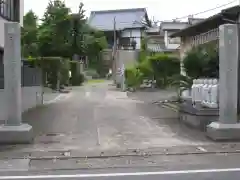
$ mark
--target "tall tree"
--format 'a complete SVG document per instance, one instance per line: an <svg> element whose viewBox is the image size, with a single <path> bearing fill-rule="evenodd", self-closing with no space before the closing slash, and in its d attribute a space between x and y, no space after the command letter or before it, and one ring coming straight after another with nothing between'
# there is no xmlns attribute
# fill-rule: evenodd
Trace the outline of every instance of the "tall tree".
<svg viewBox="0 0 240 180"><path fill-rule="evenodd" d="M72 14L70 10L63 1L59 0L49 0L48 6L47 6L40 25L36 24L38 19L34 12L30 11L25 15L24 20L24 28L22 32L22 41L23 53L25 57L31 56L36 57L36 56L49 57L63 57L72 58L75 53L81 56L88 56L90 61L89 64L101 65L100 53L103 49L107 47L107 42L104 33L91 28L87 23L87 19L85 16L85 12L83 3L80 3L78 13Z"/></svg>
<svg viewBox="0 0 240 180"><path fill-rule="evenodd" d="M38 23L37 25L38 18L32 10L31 10L25 14L23 18L23 27L21 32L22 54L23 57L27 57L31 56L35 57L38 56L38 41L37 37L38 27Z"/></svg>
<svg viewBox="0 0 240 180"><path fill-rule="evenodd" d="M99 74L105 73L103 72L105 69L104 63L102 60L101 51L102 53L103 49L107 48L108 44L105 36L103 32L99 31L96 30L91 28L86 25L87 32L84 37L85 47L85 52L88 57L89 62L88 63L90 68L96 69Z"/></svg>
<svg viewBox="0 0 240 180"><path fill-rule="evenodd" d="M75 54L84 55L85 53L85 48L84 41L83 37L84 37L86 20L84 7L83 3L80 3L78 13L74 14L73 13L71 17L72 27L72 55Z"/></svg>
<svg viewBox="0 0 240 180"><path fill-rule="evenodd" d="M50 0L43 17L41 26L39 28L39 34L38 39L40 43L39 44L39 49L42 56L57 56L68 57L70 56L70 52L68 51L72 48L70 48L69 40L70 28L70 9L65 5L64 1L58 0Z"/></svg>

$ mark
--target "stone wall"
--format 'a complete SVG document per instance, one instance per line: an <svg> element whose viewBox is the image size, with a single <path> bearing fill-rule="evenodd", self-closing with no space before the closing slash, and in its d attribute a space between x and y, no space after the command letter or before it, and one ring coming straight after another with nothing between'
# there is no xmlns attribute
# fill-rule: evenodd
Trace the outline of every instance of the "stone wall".
<svg viewBox="0 0 240 180"><path fill-rule="evenodd" d="M116 71L119 69L117 68L122 68L123 63L125 67L126 68L133 65L137 63L139 55L139 51L137 50L118 50L116 56L116 65L114 71L113 69L113 74L118 84L120 79L119 75L116 74Z"/></svg>
<svg viewBox="0 0 240 180"><path fill-rule="evenodd" d="M117 68L121 68L122 64L126 65L125 66L125 68L130 65L132 65L136 63L138 59L139 53L139 51L137 50L118 50L117 53L116 57L117 59L116 63L117 62L116 66L117 64Z"/></svg>
<svg viewBox="0 0 240 180"><path fill-rule="evenodd" d="M38 106L36 105L41 105L43 101L43 88L40 86L33 86L31 87L22 87L22 112L23 112L29 109ZM4 89L0 89L0 121L2 121L6 119L7 113L6 105L5 100Z"/></svg>
<svg viewBox="0 0 240 180"><path fill-rule="evenodd" d="M136 63L138 59L139 55L139 50L117 50L116 55L116 60L114 63L112 60L112 50L105 50L103 53L103 60L109 62L108 64L109 64L112 69L113 75L113 77L115 77L117 69L122 67L122 64L126 65L125 66L125 68L130 65L132 65Z"/></svg>

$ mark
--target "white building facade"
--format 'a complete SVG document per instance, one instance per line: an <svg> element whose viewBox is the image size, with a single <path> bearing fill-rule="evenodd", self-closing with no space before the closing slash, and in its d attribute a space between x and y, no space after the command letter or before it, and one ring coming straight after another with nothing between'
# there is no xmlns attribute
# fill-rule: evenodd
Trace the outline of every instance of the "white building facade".
<svg viewBox="0 0 240 180"><path fill-rule="evenodd" d="M172 49L173 51L179 49L181 43L181 39L179 37L171 38L170 37L171 34L176 32L187 27L188 25L188 23L186 22L182 22L173 21L169 22L162 22L160 26L160 30L164 32L164 40L166 49L171 51Z"/></svg>
<svg viewBox="0 0 240 180"><path fill-rule="evenodd" d="M4 76L3 69L3 62L4 42L4 23L7 22L11 21L18 22L23 26L24 6L24 0L1 0L0 3L0 84L2 84L3 84ZM33 85L31 86L23 86L21 91L22 95L22 112L39 105L42 104L43 100L43 90L42 86L38 85ZM1 120L6 120L7 117L6 100L5 98L6 96L4 88L0 85L0 124L2 123Z"/></svg>
<svg viewBox="0 0 240 180"><path fill-rule="evenodd" d="M133 39L136 43L136 49L140 49L141 47L141 42L142 34L144 30L140 28L135 28L137 29L125 29L121 31L121 38L128 38L132 41Z"/></svg>
<svg viewBox="0 0 240 180"><path fill-rule="evenodd" d="M3 48L4 46L4 23L8 21L16 21L20 22L21 25L23 25L24 6L24 0L1 0L0 9L0 47Z"/></svg>
<svg viewBox="0 0 240 180"><path fill-rule="evenodd" d="M15 21L20 22L21 25L23 25L24 7L24 0L1 0L0 5L0 62L4 61L3 60L4 42L4 23L10 21Z"/></svg>

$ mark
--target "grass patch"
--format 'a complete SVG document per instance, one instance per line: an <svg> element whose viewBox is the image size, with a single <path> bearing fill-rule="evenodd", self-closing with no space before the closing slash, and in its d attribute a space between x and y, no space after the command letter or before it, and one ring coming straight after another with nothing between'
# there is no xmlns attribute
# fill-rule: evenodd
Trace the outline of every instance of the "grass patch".
<svg viewBox="0 0 240 180"><path fill-rule="evenodd" d="M96 83L101 83L106 81L103 79L91 79L86 82L86 83L90 84L89 83L91 84Z"/></svg>

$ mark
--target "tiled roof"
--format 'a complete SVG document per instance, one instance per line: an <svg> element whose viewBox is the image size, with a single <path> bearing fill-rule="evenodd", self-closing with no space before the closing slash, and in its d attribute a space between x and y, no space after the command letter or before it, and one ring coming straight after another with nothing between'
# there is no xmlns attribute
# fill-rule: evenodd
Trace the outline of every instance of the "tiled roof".
<svg viewBox="0 0 240 180"><path fill-rule="evenodd" d="M112 10L96 11L92 11L91 13L88 21L89 25L97 29L105 31L110 31L114 29L114 17L116 21L116 30L120 30L128 28L137 28L144 27L144 25L140 23L145 19L146 12L146 8L136 8L134 9L126 9Z"/></svg>

